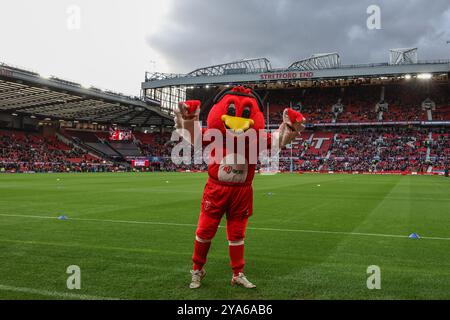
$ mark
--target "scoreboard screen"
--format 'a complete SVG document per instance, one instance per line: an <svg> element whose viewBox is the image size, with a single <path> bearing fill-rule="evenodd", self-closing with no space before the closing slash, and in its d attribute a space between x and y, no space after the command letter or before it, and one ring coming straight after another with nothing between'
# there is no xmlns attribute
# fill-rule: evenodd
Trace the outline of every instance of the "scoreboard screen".
<svg viewBox="0 0 450 320"><path fill-rule="evenodd" d="M117 130L111 129L110 131L110 135L109 139L112 141L127 141L132 140L132 132L129 130L123 130L115 129Z"/></svg>
<svg viewBox="0 0 450 320"><path fill-rule="evenodd" d="M130 161L132 162L131 163L132 167L148 167L149 165L149 160L147 159L134 159Z"/></svg>

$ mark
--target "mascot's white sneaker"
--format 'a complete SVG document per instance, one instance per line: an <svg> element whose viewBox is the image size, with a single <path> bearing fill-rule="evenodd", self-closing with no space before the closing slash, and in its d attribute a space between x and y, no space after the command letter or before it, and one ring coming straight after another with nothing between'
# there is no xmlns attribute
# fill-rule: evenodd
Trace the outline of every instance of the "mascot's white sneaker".
<svg viewBox="0 0 450 320"><path fill-rule="evenodd" d="M197 271L191 270L192 279L189 287L189 288L194 289L196 289L200 287L201 285L201 280L205 277L206 273L207 272L203 269L201 270L195 270Z"/></svg>
<svg viewBox="0 0 450 320"><path fill-rule="evenodd" d="M256 285L255 285L249 281L243 273L240 273L236 276L233 275L233 276L231 280L231 285L238 285L242 286L246 288L256 288Z"/></svg>

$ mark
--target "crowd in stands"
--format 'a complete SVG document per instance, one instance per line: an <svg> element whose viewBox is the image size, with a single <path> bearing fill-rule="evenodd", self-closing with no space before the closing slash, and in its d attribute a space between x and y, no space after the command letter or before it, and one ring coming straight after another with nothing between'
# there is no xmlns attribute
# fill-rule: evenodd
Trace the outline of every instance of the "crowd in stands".
<svg viewBox="0 0 450 320"><path fill-rule="evenodd" d="M112 166L99 158L71 145L67 145L56 139L55 136L46 137L37 133L28 133L20 131L0 130L0 172L65 172L69 171L86 172L111 171Z"/></svg>
<svg viewBox="0 0 450 320"><path fill-rule="evenodd" d="M426 172L430 168L434 170L442 170L450 165L450 143L448 137L448 129L442 128L435 129L421 128L393 127L376 127L368 128L356 127L352 129L345 129L335 133L330 146L327 150L327 156L316 156L309 153L307 149L299 155L295 170L316 171L373 172ZM446 132L438 134L434 132Z"/></svg>
<svg viewBox="0 0 450 320"><path fill-rule="evenodd" d="M379 86L332 88L319 88L276 90L269 94L267 100L270 112L269 117L271 125L280 122L283 109L290 106L298 106L301 111L308 119L309 123L330 123L335 122L340 123L410 121L429 121L427 112L422 107L422 102L429 97L436 105L435 110L431 110L432 120L450 120L450 97L448 87L444 85L427 88L416 84L415 86L390 85L385 87ZM382 113L381 117L375 106L382 101L388 105L388 110ZM342 102L343 108L342 112L334 113L332 106Z"/></svg>
<svg viewBox="0 0 450 320"><path fill-rule="evenodd" d="M354 126L341 129L323 129L307 130L288 148L280 151L280 171L324 171L347 172L398 172L407 171L426 172L430 170L443 170L450 165L450 143L448 127L414 127L398 126L364 127ZM63 143L54 137L45 137L39 134L0 130L0 172L100 172L117 171L117 166L98 155L93 155L74 145ZM205 163L193 165L185 164L174 164L171 159L171 151L174 144L170 140L170 133L135 133L134 139L142 151L142 157L149 159L149 168L145 168L146 171L202 171L207 169Z"/></svg>
<svg viewBox="0 0 450 320"><path fill-rule="evenodd" d="M292 150L288 148L281 151L279 159L279 170L284 171L301 171L370 172L427 172L429 168L433 170L443 170L450 165L450 150L449 129L445 127L432 128L426 127L408 127L404 126L376 127L360 127L356 126L353 128L337 129L326 131L317 130L304 132L292 145ZM156 144L157 155L160 159L157 170L167 171L206 170L206 165L174 165L170 158L171 143L161 141ZM144 150L150 150L150 156L152 148L149 144Z"/></svg>
<svg viewBox="0 0 450 320"><path fill-rule="evenodd" d="M356 129L349 132L349 130L344 134L337 134L334 140L330 156L323 169L337 171L424 171L429 167L426 165L427 155L427 150L425 143L428 138L426 133L419 129L412 129L392 127L367 130Z"/></svg>
<svg viewBox="0 0 450 320"><path fill-rule="evenodd" d="M139 144L140 147L144 155L150 157L161 157L165 156L170 155L170 143L171 133L158 133L146 134L137 132L134 135Z"/></svg>
<svg viewBox="0 0 450 320"><path fill-rule="evenodd" d="M433 120L450 120L450 98L447 86L434 86L429 88L392 85L384 88L380 86L347 87L339 88L315 88L288 90L275 90L265 94L270 107L263 111L269 110L269 123L277 127L282 120L282 113L285 107L292 106L299 109L306 117L309 124L319 124L351 122L369 122L371 125L357 126L317 126L306 131L288 148L280 152L280 170L285 171L316 171L361 172L397 172L408 171L427 172L447 169L450 163L450 142L449 135L450 127L441 126L405 125L376 125L380 120L380 115L374 107L381 100L389 105L388 110L383 112L381 121L424 121L429 119L429 113L420 106L423 100L428 97L436 104L431 112ZM207 170L206 164L196 165L174 164L171 159L171 153L174 143L170 141L171 132L156 132L150 133L134 132L130 143L135 144L136 151L126 147L121 151L118 144L109 143L109 132L74 130L62 130L58 133L66 139L58 139L56 135L45 135L35 132L0 130L0 172L87 172L131 170L123 150L149 160L147 171L168 171ZM337 103L343 106L342 112L335 112Z"/></svg>

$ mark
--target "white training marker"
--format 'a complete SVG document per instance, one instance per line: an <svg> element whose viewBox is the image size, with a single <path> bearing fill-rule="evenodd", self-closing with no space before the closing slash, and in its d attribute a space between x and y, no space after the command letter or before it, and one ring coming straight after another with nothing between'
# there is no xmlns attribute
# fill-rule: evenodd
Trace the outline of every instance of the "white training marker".
<svg viewBox="0 0 450 320"><path fill-rule="evenodd" d="M316 186L320 187L322 185L319 184Z"/></svg>

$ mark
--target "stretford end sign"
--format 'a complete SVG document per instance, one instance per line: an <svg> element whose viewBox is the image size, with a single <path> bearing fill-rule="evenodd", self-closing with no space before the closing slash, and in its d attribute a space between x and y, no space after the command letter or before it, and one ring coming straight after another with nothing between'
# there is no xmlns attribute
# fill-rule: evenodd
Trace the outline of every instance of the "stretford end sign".
<svg viewBox="0 0 450 320"><path fill-rule="evenodd" d="M278 73L274 72L268 73L264 73L260 74L260 80L286 80L291 79L306 78L310 78L314 77L314 72L310 71L300 72L302 71L298 72L280 72Z"/></svg>

